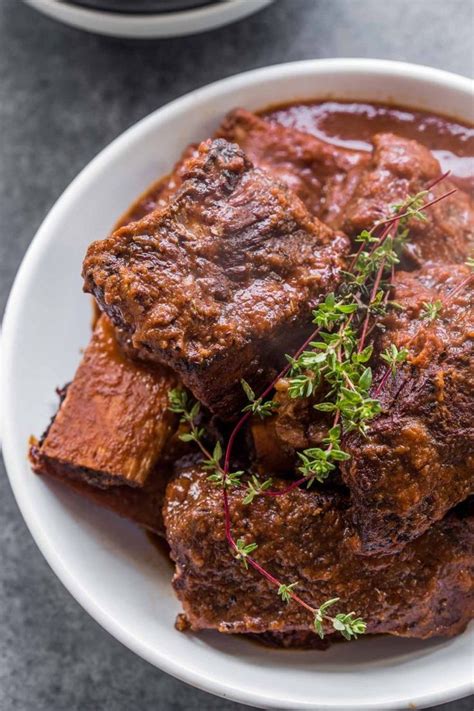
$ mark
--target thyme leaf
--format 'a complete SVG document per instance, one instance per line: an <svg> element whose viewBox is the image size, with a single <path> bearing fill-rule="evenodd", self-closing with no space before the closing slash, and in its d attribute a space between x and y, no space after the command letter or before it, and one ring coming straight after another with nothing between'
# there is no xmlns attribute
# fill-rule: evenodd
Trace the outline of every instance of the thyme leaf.
<svg viewBox="0 0 474 711"><path fill-rule="evenodd" d="M291 594L298 584L298 582L294 582L290 584L280 584L277 594L279 595L284 602L288 603L292 600Z"/></svg>
<svg viewBox="0 0 474 711"><path fill-rule="evenodd" d="M380 354L380 358L386 362L389 366L393 376L395 374L397 367L406 361L409 353L408 349L403 347L399 350L395 344L392 344L387 348Z"/></svg>
<svg viewBox="0 0 474 711"><path fill-rule="evenodd" d="M242 409L242 412L250 412L253 414L257 415L262 419L272 415L278 407L278 403L272 400L263 401L261 397L257 398L251 386L242 378L241 384L250 403Z"/></svg>
<svg viewBox="0 0 474 711"><path fill-rule="evenodd" d="M423 302L423 308L420 314L420 318L429 322L436 320L442 312L443 305L442 300L438 299L432 302Z"/></svg>
<svg viewBox="0 0 474 711"><path fill-rule="evenodd" d="M248 544L245 543L244 539L240 538L236 542L236 549L235 558L242 562L243 566L248 570L248 562L247 558L259 545L253 542Z"/></svg>
<svg viewBox="0 0 474 711"><path fill-rule="evenodd" d="M252 503L256 496L261 494L270 488L273 482L272 478L269 478L262 482L258 478L257 476L253 475L252 476L247 484L246 494L243 500L243 504L246 505Z"/></svg>

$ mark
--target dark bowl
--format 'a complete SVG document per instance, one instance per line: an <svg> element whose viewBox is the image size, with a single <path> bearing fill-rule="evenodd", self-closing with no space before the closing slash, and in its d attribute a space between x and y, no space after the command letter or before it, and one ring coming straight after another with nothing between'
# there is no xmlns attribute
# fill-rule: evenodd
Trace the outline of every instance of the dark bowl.
<svg viewBox="0 0 474 711"><path fill-rule="evenodd" d="M124 13L145 14L174 12L181 11L213 4L223 0L67 0L68 4L75 5L101 11L120 13Z"/></svg>

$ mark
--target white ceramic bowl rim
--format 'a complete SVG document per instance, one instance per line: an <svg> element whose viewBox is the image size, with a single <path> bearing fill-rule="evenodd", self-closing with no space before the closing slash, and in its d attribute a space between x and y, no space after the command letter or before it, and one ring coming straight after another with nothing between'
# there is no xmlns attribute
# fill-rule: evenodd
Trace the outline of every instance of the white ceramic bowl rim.
<svg viewBox="0 0 474 711"><path fill-rule="evenodd" d="M154 13L127 13L104 11L54 0L25 0L35 9L63 23L89 32L125 38L148 39L190 35L218 28L244 18L262 9L274 0L226 0L185 10Z"/></svg>
<svg viewBox="0 0 474 711"><path fill-rule="evenodd" d="M140 656L167 672L192 685L223 697L262 707L337 709L338 703L293 705L290 691L287 699L273 697L272 689L262 689L260 693L249 692L242 686L220 681L211 673L197 672L167 655L166 650L146 644L138 637L134 636L93 599L68 566L68 561L61 558L45 534L42 521L35 512L35 507L26 496L21 476L25 453L14 446L14 426L8 414L15 397L14 387L8 376L13 367L14 347L21 305L27 297L28 285L34 274L41 255L49 248L49 236L55 225L74 202L77 191L97 174L107 162L156 121L170 121L175 115L192 110L196 103L216 96L224 87L228 91L236 91L242 87L262 84L278 77L296 75L310 77L328 72L378 75L381 79L385 76L409 77L438 84L440 89L447 88L464 93L473 91L473 83L467 78L432 68L382 60L354 59L327 59L306 61L277 65L248 72L214 83L180 98L151 114L126 131L96 156L68 187L53 207L36 234L23 260L11 291L3 322L3 363L0 380L2 397L5 406L3 428L3 453L12 487L19 507L34 539L50 566L73 596L107 631ZM421 706L433 705L468 695L472 689L471 681L466 678L465 683L452 685L447 674L442 692L425 691L417 698L405 698L401 679L399 698L371 700L369 696L363 703L356 701L343 706L347 709L357 710L402 708L408 702Z"/></svg>

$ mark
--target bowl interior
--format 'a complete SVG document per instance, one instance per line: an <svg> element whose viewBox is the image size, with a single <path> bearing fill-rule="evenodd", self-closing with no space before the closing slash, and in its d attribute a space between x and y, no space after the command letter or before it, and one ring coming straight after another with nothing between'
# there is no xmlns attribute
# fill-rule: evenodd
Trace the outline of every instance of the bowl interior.
<svg viewBox="0 0 474 711"><path fill-rule="evenodd" d="M221 0L66 0L69 4L81 6L96 10L113 12L118 13L132 13L130 14L143 13L145 14L174 12L211 4Z"/></svg>
<svg viewBox="0 0 474 711"><path fill-rule="evenodd" d="M335 645L328 652L267 650L247 640L210 633L195 636L176 632L172 624L179 609L170 585L172 568L138 529L32 474L26 459L28 436L41 434L56 408L55 388L70 380L89 336L91 308L89 298L81 292L81 261L90 241L103 237L123 210L149 183L170 169L186 143L208 137L226 111L239 105L252 109L291 99L331 97L385 101L439 111L470 120L472 107L468 81L442 72L388 62L353 60L328 60L284 65L241 75L195 92L155 113L122 135L87 167L61 197L41 227L23 263L15 283L4 320L3 396L4 400L4 453L10 478L23 515L42 552L69 590L97 621L134 651L158 666L198 687L249 704L279 708L406 708L410 702L419 706L445 701L468 693L472 669L472 632L451 640L425 642L386 638L362 640L356 644Z"/></svg>

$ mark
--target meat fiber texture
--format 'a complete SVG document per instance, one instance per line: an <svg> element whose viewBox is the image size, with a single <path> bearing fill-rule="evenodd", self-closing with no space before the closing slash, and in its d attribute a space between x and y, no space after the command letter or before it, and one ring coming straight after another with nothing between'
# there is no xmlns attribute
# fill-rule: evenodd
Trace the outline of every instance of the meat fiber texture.
<svg viewBox="0 0 474 711"><path fill-rule="evenodd" d="M334 229L340 229L353 238L364 229L370 229L379 220L389 214L391 207L426 189L441 176L441 169L438 161L428 149L417 141L386 133L373 136L373 151L371 155L328 144L309 134L264 119L243 109L236 109L227 116L216 135L238 143L255 165L264 169L287 184L305 203L309 211ZM409 268L419 267L427 260L463 262L474 247L474 211L472 198L461 190L430 208L425 221L410 220L410 241L404 252L404 267ZM432 189L426 200L438 197L454 187L448 178Z"/></svg>
<svg viewBox="0 0 474 711"><path fill-rule="evenodd" d="M347 241L310 215L300 200L281 183L253 165L237 146L220 139L203 143L185 165L181 187L167 205L138 221L119 229L110 238L91 244L84 261L85 290L91 292L116 326L126 333L140 358L151 362L165 364L175 370L198 399L223 418L229 418L239 410L244 401L240 380L244 377L256 390L264 386L285 362L284 354L294 352L311 328L311 311L322 296L337 285L348 247Z"/></svg>
<svg viewBox="0 0 474 711"><path fill-rule="evenodd" d="M30 459L34 471L58 482L82 497L99 507L110 511L154 533L164 537L164 527L162 513L162 508L166 486L172 472L172 467L169 461L162 459L155 465L143 487L131 487L125 484L102 488L93 485L84 477L80 468L76 469L72 463L45 457L41 449L33 445L30 450Z"/></svg>
<svg viewBox="0 0 474 711"><path fill-rule="evenodd" d="M259 545L252 555L258 562L284 583L298 582L297 593L315 608L329 598L340 597L333 613L354 611L367 622L367 633L422 638L453 635L462 631L473 614L473 587L474 563L472 546L474 523L472 516L449 515L397 555L376 557L355 556L347 536L350 520L347 497L336 493L319 494L316 490L296 489L280 497L259 496L251 505L243 505L243 489L231 489L229 495L233 536ZM247 569L232 555L225 537L222 492L207 480L207 473L191 467L182 471L168 484L164 509L166 535L177 567L173 583L188 623L193 630L212 629L227 633L292 633L312 630L312 615L296 603L284 604L273 586L252 568ZM275 479L274 488L287 487L287 481Z"/></svg>
<svg viewBox="0 0 474 711"><path fill-rule="evenodd" d="M404 308L392 310L383 321L384 332L376 339L376 350L381 351L392 344L409 350L408 362L398 367L395 377L390 376L378 394L379 383L386 375L386 365L381 361L375 366L373 392L381 401L383 413L369 423L366 437L351 433L342 444L352 457L342 467L343 478L350 489L354 522L358 535L355 540L358 551L368 554L393 553L424 533L433 522L442 518L448 510L474 491L474 321L472 285L466 285L451 298L450 294L470 275L468 267L427 264L422 270L409 273L399 272L396 276L392 298ZM440 300L443 305L438 318L431 322L421 318L425 303Z"/></svg>
<svg viewBox="0 0 474 711"><path fill-rule="evenodd" d="M353 237L365 229L371 229L376 222L389 214L391 207L405 202L408 196L413 196L426 189L441 176L440 165L431 152L419 142L391 134L378 134L373 137L374 148L371 161L368 166L358 168L347 176L345 190L338 186L334 193L328 192L327 199L328 205L341 204L337 215L328 215L327 223ZM417 268L429 260L453 263L463 263L474 248L474 212L472 198L460 190L429 208L425 220L414 218L409 221L409 241L404 251L403 265L407 268ZM454 188L451 182L445 178L424 196L426 201L439 197Z"/></svg>
<svg viewBox="0 0 474 711"><path fill-rule="evenodd" d="M243 109L236 109L227 115L217 132L217 136L238 144L254 164L282 181L300 197L310 212L320 218L327 213L328 208L326 196L329 189L333 197L337 186L344 183L345 190L350 183L346 176L356 168L368 164L370 156L363 152L341 148L327 143L308 133L284 126L274 121L270 121Z"/></svg>

